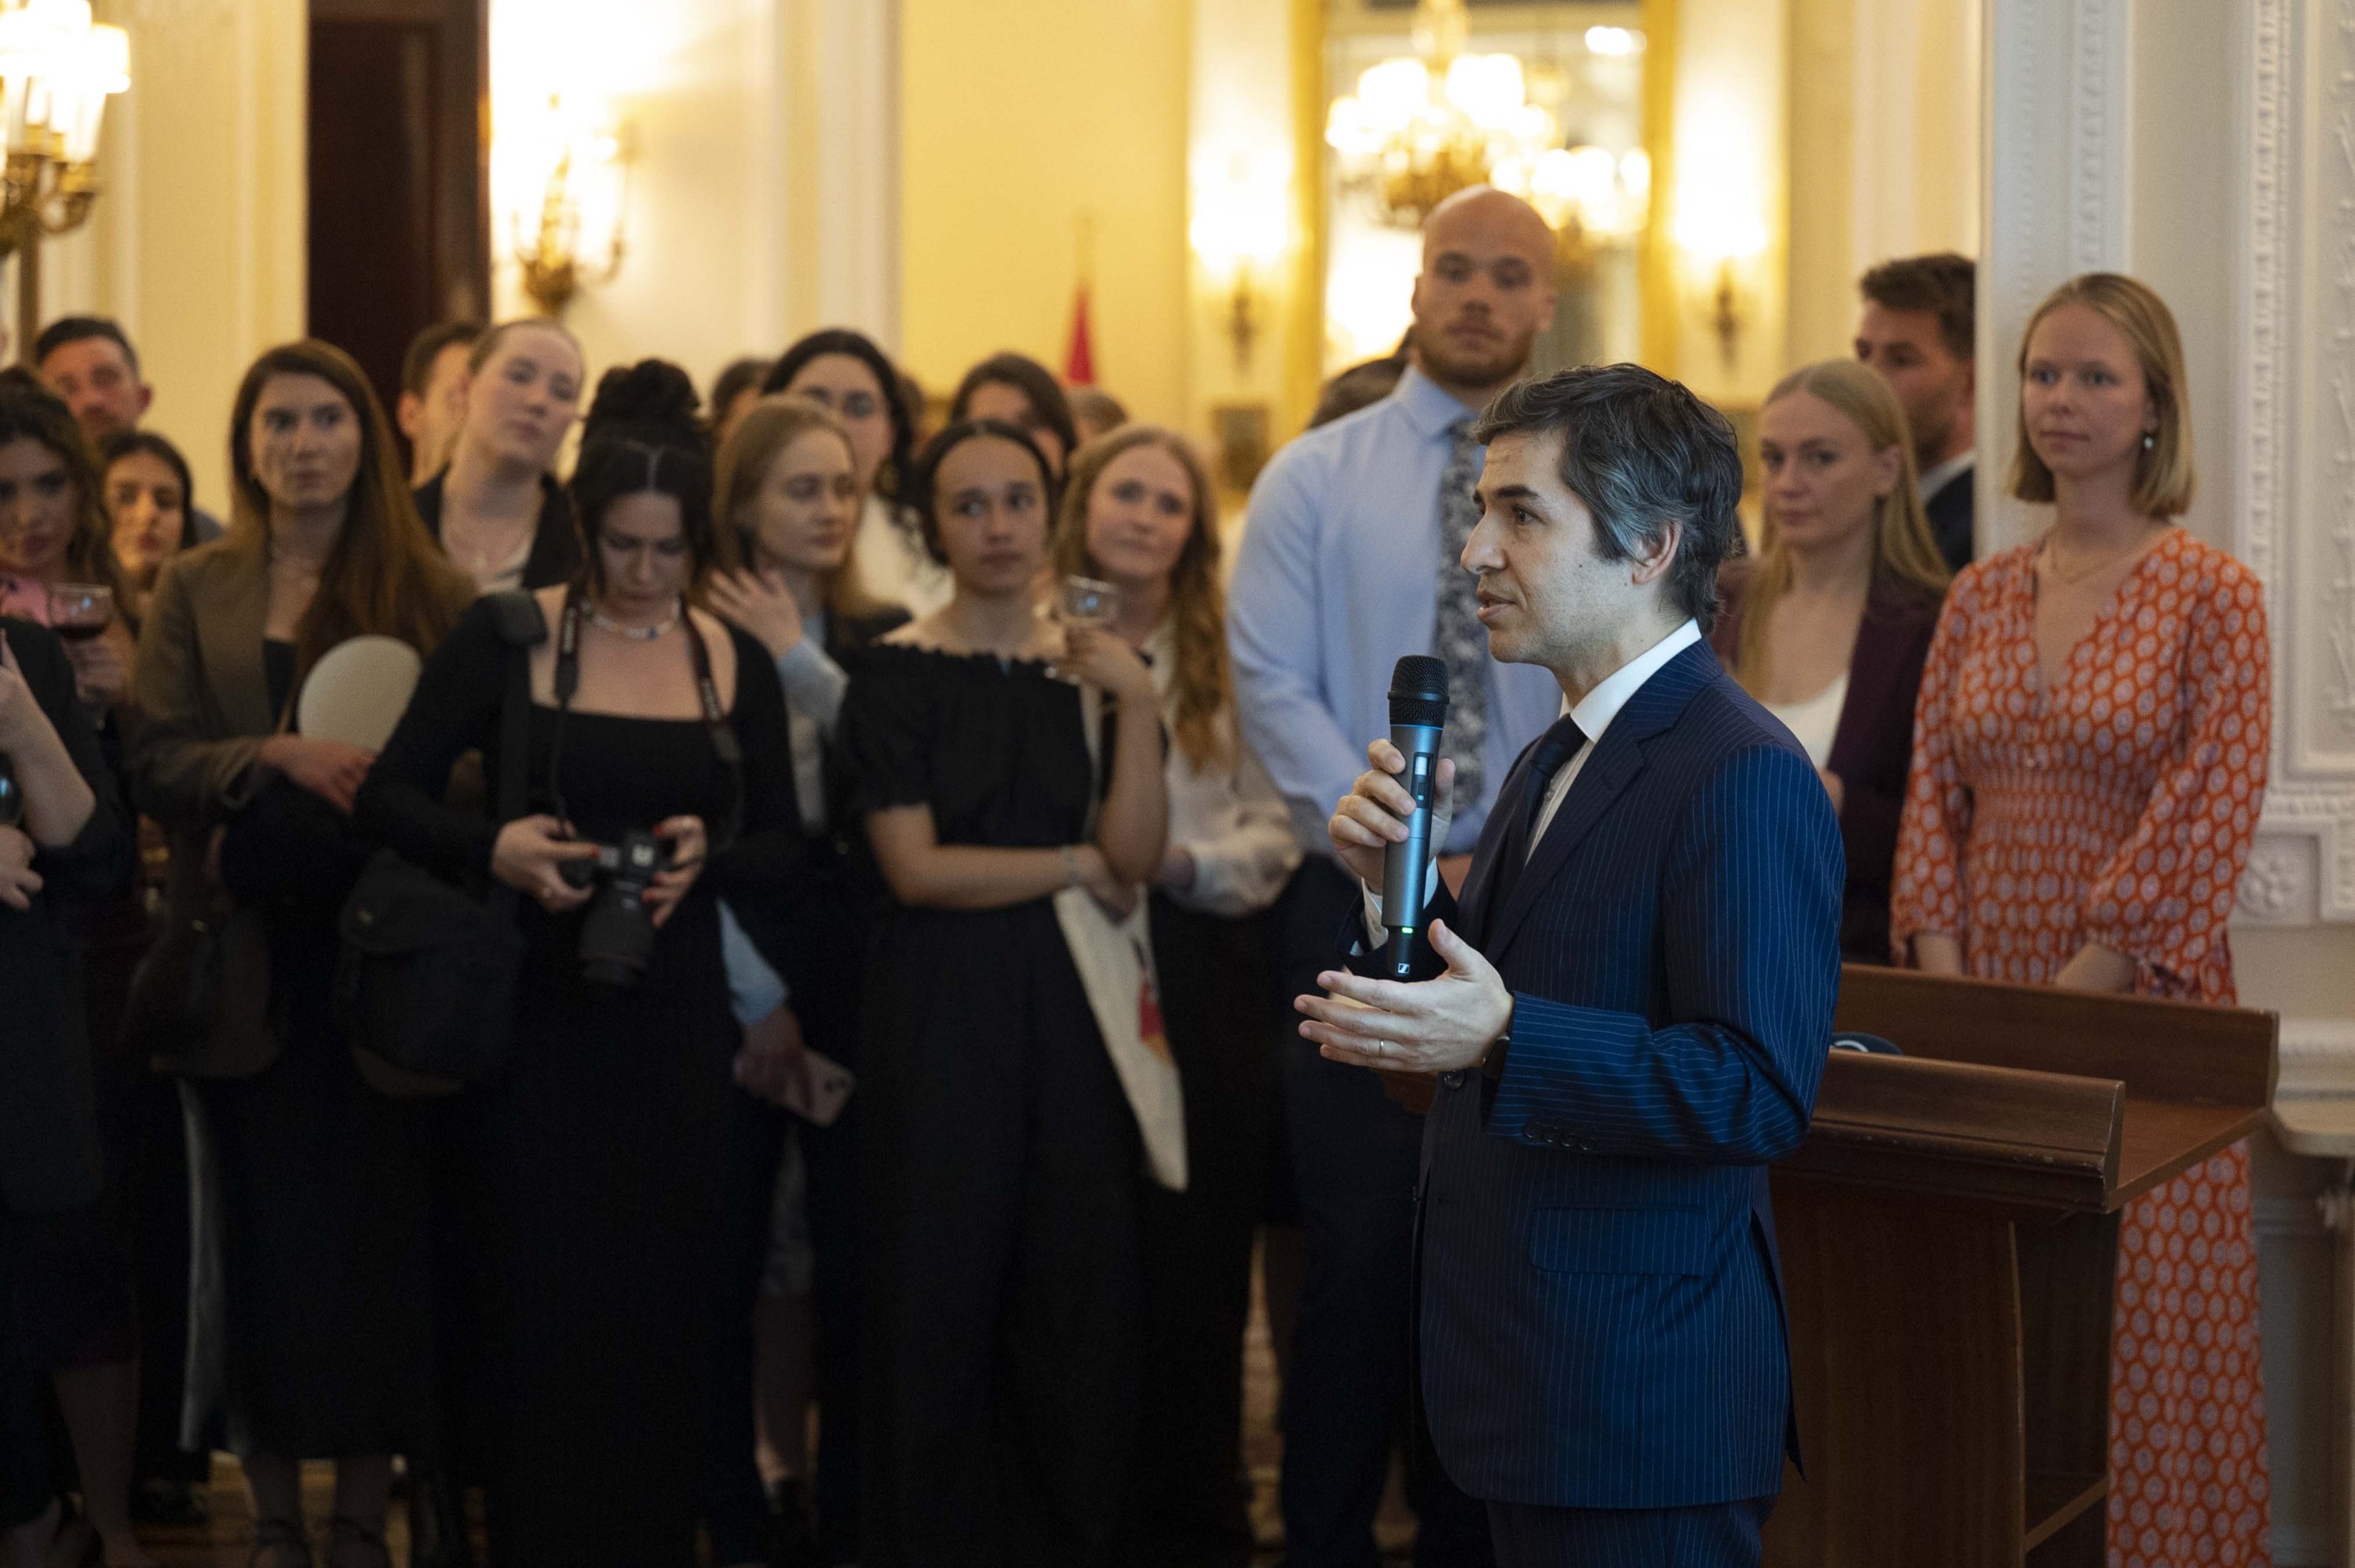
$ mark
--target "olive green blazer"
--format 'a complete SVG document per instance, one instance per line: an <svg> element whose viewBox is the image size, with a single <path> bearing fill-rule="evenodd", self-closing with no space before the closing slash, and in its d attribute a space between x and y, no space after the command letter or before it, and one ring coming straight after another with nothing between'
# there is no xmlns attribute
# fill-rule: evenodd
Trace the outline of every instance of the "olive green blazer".
<svg viewBox="0 0 2355 1568"><path fill-rule="evenodd" d="M165 829L171 849L165 887L165 943L192 919L229 920L222 1011L229 1024L164 1064L169 1070L197 1076L241 1076L266 1066L277 1049L266 1028L267 951L259 919L229 912L209 866L214 832L250 801L267 776L259 759L263 742L281 727L282 715L272 708L262 652L269 612L269 573L261 539L234 533L168 560L161 571L139 641L125 726L125 767L133 804ZM473 595L470 580L451 568L444 585L454 615Z"/></svg>

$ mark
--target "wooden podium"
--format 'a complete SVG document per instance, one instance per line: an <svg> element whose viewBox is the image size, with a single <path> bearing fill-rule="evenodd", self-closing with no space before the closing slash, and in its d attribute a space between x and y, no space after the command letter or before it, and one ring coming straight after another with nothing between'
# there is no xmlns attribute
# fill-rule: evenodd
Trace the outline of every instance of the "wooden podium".
<svg viewBox="0 0 2355 1568"><path fill-rule="evenodd" d="M2270 1013L2064 992L1852 966L1845 969L1838 1025L1892 1040L1904 1056L1831 1055L1807 1144L1773 1175L1806 1478L1793 1471L1767 1533L1765 1561L1775 1568L2063 1568L2104 1563L2112 1311L2119 1213L2126 1203L2255 1128L2274 1089L2277 1020Z"/></svg>
<svg viewBox="0 0 2355 1568"><path fill-rule="evenodd" d="M1894 1042L1904 1055L1831 1054L1807 1142L1771 1178L1786 1294L1796 1408L1807 1475L1792 1472L1765 1536L1769 1568L2097 1568L2104 1563L2112 1310L2120 1210L2128 1202L2256 1128L2275 1086L2277 1019L2270 1013L2029 988L1852 965L1845 968L1837 1025ZM1432 1098L1428 1078L1384 1074L1392 1097L1420 1112Z"/></svg>

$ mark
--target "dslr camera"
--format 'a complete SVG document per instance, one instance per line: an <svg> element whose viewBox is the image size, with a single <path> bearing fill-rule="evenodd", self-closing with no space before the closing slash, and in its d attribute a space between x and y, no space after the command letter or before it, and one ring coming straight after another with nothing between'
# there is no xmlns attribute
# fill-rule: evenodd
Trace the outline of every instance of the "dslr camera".
<svg viewBox="0 0 2355 1568"><path fill-rule="evenodd" d="M655 931L643 898L656 874L667 865L671 854L662 841L650 832L633 830L615 845L597 845L597 856L562 863L559 874L577 890L596 885L599 890L587 909L578 947L583 979L591 984L620 989L633 986L643 978L649 961Z"/></svg>

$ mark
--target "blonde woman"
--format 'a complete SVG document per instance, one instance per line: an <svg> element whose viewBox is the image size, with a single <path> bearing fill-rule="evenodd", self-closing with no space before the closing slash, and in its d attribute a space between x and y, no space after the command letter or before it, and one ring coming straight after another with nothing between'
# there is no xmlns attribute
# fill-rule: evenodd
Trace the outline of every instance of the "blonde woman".
<svg viewBox="0 0 2355 1568"><path fill-rule="evenodd" d="M712 608L761 641L775 662L786 697L797 800L811 848L815 892L792 911L774 899L733 899L721 909L730 985L747 1041L737 1065L721 1319L716 1328L705 1519L719 1564L759 1561L764 1527L775 1542L810 1535L826 1562L858 1560L858 1296L852 1149L858 1098L826 1127L788 1118L791 1082L807 1074L807 1049L856 1069L860 986L872 914L874 872L849 808L847 764L835 739L848 674L863 650L909 620L904 609L867 599L850 560L867 490L852 430L826 407L800 395L768 394L742 412L719 452L714 497L716 568L704 589ZM781 1266L771 1258L773 1202L806 1206L780 1223L807 1236ZM755 1460L755 1366L764 1442L784 1473L764 1492ZM797 1141L802 1177L779 1194L789 1137ZM820 1447L813 1469L805 1437L812 1396L819 1410Z"/></svg>
<svg viewBox="0 0 2355 1568"><path fill-rule="evenodd" d="M1150 921L1167 1039L1183 1081L1191 1181L1183 1194L1148 1187L1139 1194L1145 1303L1140 1442L1129 1545L1146 1558L1221 1539L1247 1556L1252 1537L1233 1483L1240 1467L1241 1346L1248 1308L1252 1240L1273 1147L1277 1088L1273 1042L1288 1038L1289 1017L1273 1005L1272 935L1265 918L1301 858L1282 796L1237 734L1227 661L1218 527L1211 485L1195 453L1175 431L1130 424L1082 446L1071 460L1053 547L1056 572L1110 581L1119 591L1112 630L1149 658L1170 745L1165 765L1170 822Z"/></svg>
<svg viewBox="0 0 2355 1568"><path fill-rule="evenodd" d="M1911 752L1914 696L1948 578L1920 500L1909 429L1896 395L1880 373L1854 360L1831 360L1796 370L1774 388L1759 418L1767 536L1762 555L1729 565L1720 584L1728 602L1711 638L1729 671L1795 734L1814 761L1839 815L1849 871L1842 914L1842 952L1852 961L1887 964L1890 883Z"/></svg>
<svg viewBox="0 0 2355 1568"><path fill-rule="evenodd" d="M2041 304L2023 336L2013 496L2053 507L2041 538L1965 568L1948 595L1923 674L1893 897L1892 945L1930 971L2222 1004L2235 999L2226 927L2263 801L2268 753L2270 655L2259 582L2248 569L2178 525L2195 488L2182 353L2172 314L2147 285L2117 274L2092 273L2066 282ZM2247 1146L2239 1143L2134 1202L2122 1217L2113 1361L2108 1561L2121 1568L2264 1561L2268 1493Z"/></svg>

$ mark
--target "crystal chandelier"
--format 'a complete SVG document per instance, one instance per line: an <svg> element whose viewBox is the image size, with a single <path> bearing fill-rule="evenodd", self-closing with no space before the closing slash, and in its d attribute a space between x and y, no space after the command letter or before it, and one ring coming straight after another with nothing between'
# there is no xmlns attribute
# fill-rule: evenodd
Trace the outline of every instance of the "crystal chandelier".
<svg viewBox="0 0 2355 1568"><path fill-rule="evenodd" d="M1632 239L1648 219L1650 163L1639 149L1618 155L1598 146L1563 147L1555 115L1529 98L1522 64L1514 55L1465 53L1468 25L1463 0L1420 0L1413 32L1416 56L1385 60L1362 73L1355 93L1336 100L1328 114L1326 140L1337 154L1341 187L1366 199L1383 223L1418 228L1433 207L1458 190L1486 183L1521 196L1536 206L1572 248ZM1625 55L1642 49L1642 36L1616 26L1589 28L1586 44L1594 54Z"/></svg>

